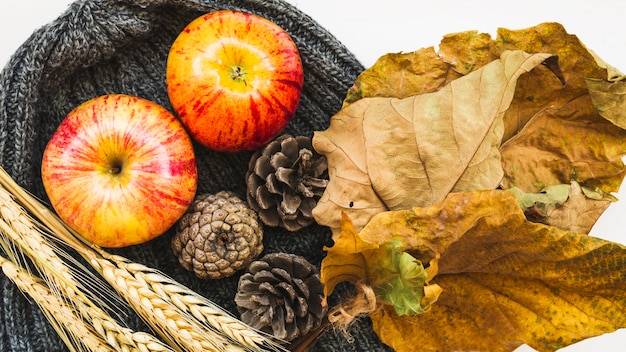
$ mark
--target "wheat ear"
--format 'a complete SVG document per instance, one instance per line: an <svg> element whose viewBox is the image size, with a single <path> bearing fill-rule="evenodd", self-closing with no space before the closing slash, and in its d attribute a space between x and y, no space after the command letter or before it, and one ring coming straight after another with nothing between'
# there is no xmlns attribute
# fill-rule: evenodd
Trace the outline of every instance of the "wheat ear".
<svg viewBox="0 0 626 352"><path fill-rule="evenodd" d="M225 336L232 344L236 344L249 351L269 350L276 351L285 350L281 346L271 340L265 335L251 328L214 303L190 289L182 285L159 271L137 263L130 262L122 257L102 252L102 257L114 263L118 268L122 268L133 276L150 287L151 291L155 292L159 298L172 304L191 321L202 326L202 328Z"/></svg>
<svg viewBox="0 0 626 352"><path fill-rule="evenodd" d="M111 255L93 244L87 242L47 208L23 189L2 169L0 173L0 181L19 201L24 207L44 224L59 238L83 256L92 266L127 302L171 347L181 351L256 351L279 350L286 351L286 349L241 322L237 323L250 330L250 336L257 334L254 338L246 337L245 333L234 334L238 329L223 330L224 324L206 322L213 320L215 310L211 311L212 315L198 319L188 307L182 309L164 294L163 287L152 287L141 272L157 273L157 271L131 262L124 258ZM172 280L168 280L168 285L178 286L180 292L192 292L183 285ZM195 311L195 315L202 316L202 309ZM213 305L204 300L206 307ZM184 299L177 302L184 305ZM141 266L142 270L133 271ZM161 294L154 291L161 289ZM203 311L209 312L208 308Z"/></svg>
<svg viewBox="0 0 626 352"><path fill-rule="evenodd" d="M117 351L140 352L159 352L174 351L168 346L150 334L134 331L119 324L109 315L91 304L81 300L69 301L52 290L40 279L0 255L0 265L8 278L12 280L21 291L29 295L36 302L59 335L71 351L81 351L85 348L90 351Z"/></svg>
<svg viewBox="0 0 626 352"><path fill-rule="evenodd" d="M14 198L4 187L0 187L0 217L3 221L0 225L1 235L5 238L7 243L12 243L14 248L29 257L50 288L70 297L75 296L80 285L75 279L70 269L57 253L60 249L50 242L50 236L44 235L44 229L36 225L35 220L31 218L25 210L16 202ZM5 250L9 256L14 253L9 249Z"/></svg>
<svg viewBox="0 0 626 352"><path fill-rule="evenodd" d="M95 269L103 276L142 318L173 347L181 351L244 351L231 344L220 334L206 333L199 325L192 321L169 302L160 298L142 278L135 276L122 265L116 266L116 262L92 255L90 261Z"/></svg>
<svg viewBox="0 0 626 352"><path fill-rule="evenodd" d="M70 257L51 242L51 238L28 214L20 205L16 203L14 198L4 187L0 187L0 235L4 240L0 241L5 252L13 259L10 263L6 258L1 258L10 272L20 274L13 277L24 280L15 283L25 282L27 274L31 275L31 280L38 284L19 286L22 291L32 296L48 298L39 306L45 309L45 303L54 300L67 311L78 312L79 315L65 315L56 316L45 311L48 319L70 350L75 350L77 339L65 332L66 318L73 321L72 326L82 326L85 322L91 324L89 331L95 333L97 337L88 337L88 341L95 341L101 339L117 351L173 351L170 347L163 343L152 335L141 332L136 332L119 324L116 320L102 310L81 291L82 287L74 278L74 273L57 253L62 252L64 258ZM16 264L22 255L28 256L43 278L43 282L21 267ZM76 319L84 319L81 323ZM97 346L94 342L89 346ZM44 290L48 295L43 295ZM83 335L79 335L83 341Z"/></svg>
<svg viewBox="0 0 626 352"><path fill-rule="evenodd" d="M115 351L108 345L94 333L93 328L86 323L77 313L74 307L54 293L43 282L5 258L0 255L0 266L7 277L14 282L21 291L27 293L37 304L71 351Z"/></svg>
<svg viewBox="0 0 626 352"><path fill-rule="evenodd" d="M38 305L71 351L117 351L140 352L160 352L173 351L170 347L157 340L151 335L146 333L133 331L120 325L105 313L83 302L68 302L48 288L43 281L35 277L27 271L5 258L0 256L0 266L7 277L13 281L19 289L28 294Z"/></svg>

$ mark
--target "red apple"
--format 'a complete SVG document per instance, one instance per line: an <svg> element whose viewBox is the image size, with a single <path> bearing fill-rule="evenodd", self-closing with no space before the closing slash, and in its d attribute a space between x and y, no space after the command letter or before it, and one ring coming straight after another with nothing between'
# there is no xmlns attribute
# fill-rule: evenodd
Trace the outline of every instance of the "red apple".
<svg viewBox="0 0 626 352"><path fill-rule="evenodd" d="M116 248L142 243L159 236L171 227L184 213L193 200L197 185L197 170L195 156L190 137L175 116L163 107L151 101L127 95L115 94L94 98L78 106L67 115L49 141L44 151L42 163L42 181L51 203L58 215L71 227L88 240L102 247Z"/></svg>
<svg viewBox="0 0 626 352"><path fill-rule="evenodd" d="M302 63L296 46L290 36L281 27L262 17L238 11L222 10L206 14L192 21L178 36L171 47L167 61L166 78L170 100L177 114L193 138L208 147L219 151L236 152L255 149L267 143L284 130L296 111L300 98L304 77Z"/></svg>

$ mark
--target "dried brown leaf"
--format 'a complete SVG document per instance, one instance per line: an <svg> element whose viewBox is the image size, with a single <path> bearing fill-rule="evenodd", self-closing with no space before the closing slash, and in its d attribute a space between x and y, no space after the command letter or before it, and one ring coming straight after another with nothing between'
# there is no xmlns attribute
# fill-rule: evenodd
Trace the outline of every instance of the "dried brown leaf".
<svg viewBox="0 0 626 352"><path fill-rule="evenodd" d="M399 352L414 351L416 346L428 351L512 351L524 343L540 351L553 351L586 338L626 327L626 246L526 220L512 192L494 190L453 193L434 206L384 212L376 215L356 236L370 246L378 246L395 241L403 242L403 250L424 263L431 261L439 252L438 273L429 281L443 289L429 311L414 316L400 315L388 304L370 314L374 329L383 342ZM370 271L378 267L375 256L364 257L361 281L358 274L352 279L369 285ZM334 274L342 273L339 264L335 262ZM323 262L322 276L327 269Z"/></svg>
<svg viewBox="0 0 626 352"><path fill-rule="evenodd" d="M520 51L506 51L501 58L468 75L453 81L438 91L401 99L376 97L360 99L339 111L331 120L330 126L326 131L316 132L313 138L313 147L328 160L330 181L324 194L313 211L316 222L333 228L336 234L341 224L341 211L346 212L353 221L357 229L362 228L374 214L389 209L398 209L429 205L441 200L450 192L496 188L503 175L499 152L503 129L502 118L514 94L517 78L546 60L551 55L545 54L530 55Z"/></svg>
<svg viewBox="0 0 626 352"><path fill-rule="evenodd" d="M624 75L604 62L585 46L576 35L569 34L560 23L549 22L518 30L499 28L495 40L489 34L468 31L444 35L437 52L432 48L418 50L412 53L387 55L359 76L349 94L347 101L353 102L361 98L374 96L403 97L437 91L457 78L478 70L497 58L505 50L522 50L529 53L550 53L558 57L559 79L555 79L555 67L539 66L518 80L515 94L504 116L503 151L505 177L501 186L508 188L517 186L528 192L536 192L547 185L575 180L590 188L600 188L606 192L616 192L626 172L620 156L626 155L626 141L622 131L625 100ZM559 144L560 140L582 139L586 135L597 135L586 153L587 144ZM562 128L561 123L570 125ZM571 139L571 133L578 136Z"/></svg>
<svg viewBox="0 0 626 352"><path fill-rule="evenodd" d="M608 199L587 196L585 192L577 182L572 182L569 192L568 199L562 205L548 209L544 223L564 229L579 233L588 234L600 216L608 207L612 201Z"/></svg>
<svg viewBox="0 0 626 352"><path fill-rule="evenodd" d="M431 93L438 90L460 76L449 64L443 61L439 55L435 52L433 47L430 47L407 53L389 53L379 58L372 67L361 73L347 93L344 103L344 107L364 97L387 97L404 98L419 94Z"/></svg>
<svg viewBox="0 0 626 352"><path fill-rule="evenodd" d="M599 79L593 79L589 78L586 81L592 103L598 111L600 115L622 129L626 129L626 114L624 113L626 110L626 81L621 80L613 82Z"/></svg>
<svg viewBox="0 0 626 352"><path fill-rule="evenodd" d="M499 29L497 41L503 50L515 48L533 52L549 52L557 54L565 82L561 87L552 77L553 73L546 69L537 68L520 80L510 108L505 115L505 131L501 150L505 175L502 183L505 188L518 187L527 192L536 192L548 185L566 183L573 180L589 188L599 188L606 192L617 192L626 172L622 159L626 152L626 132L600 115L592 103L592 98L614 103L618 101L619 95L611 95L600 98L588 92L589 81L607 81L611 73L604 64L598 62L597 57L585 47L575 35L568 34L561 24L555 23L546 23L531 28L515 31Z"/></svg>
<svg viewBox="0 0 626 352"><path fill-rule="evenodd" d="M593 189L598 188L608 193L617 191L626 173L622 158L626 153L626 131L599 116L591 104L589 95L584 95L557 109L546 109L536 114L517 135L505 142L500 149L505 176L502 183L504 188L517 187L529 193L536 192L549 185L568 183L573 180L586 187Z"/></svg>

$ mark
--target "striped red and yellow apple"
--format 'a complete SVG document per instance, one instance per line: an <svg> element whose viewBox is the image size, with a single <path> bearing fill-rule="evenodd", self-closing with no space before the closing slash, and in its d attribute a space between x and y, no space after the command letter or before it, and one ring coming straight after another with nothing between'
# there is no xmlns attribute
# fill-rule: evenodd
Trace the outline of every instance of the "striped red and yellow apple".
<svg viewBox="0 0 626 352"><path fill-rule="evenodd" d="M193 200L197 186L197 171L195 155L190 137L178 119L163 107L149 100L122 94L111 94L97 97L83 103L70 112L60 124L45 148L42 161L42 181L51 204L59 216L71 227L89 241L102 247L117 248L143 243L164 233L181 217Z"/></svg>
<svg viewBox="0 0 626 352"><path fill-rule="evenodd" d="M304 79L303 68L297 47L288 33L276 24L260 16L238 11L222 10L206 14L190 22L172 43L167 62L166 73L167 89L172 106L192 137L206 147L223 152L237 152L255 149L265 144L282 132L294 115L300 99Z"/></svg>

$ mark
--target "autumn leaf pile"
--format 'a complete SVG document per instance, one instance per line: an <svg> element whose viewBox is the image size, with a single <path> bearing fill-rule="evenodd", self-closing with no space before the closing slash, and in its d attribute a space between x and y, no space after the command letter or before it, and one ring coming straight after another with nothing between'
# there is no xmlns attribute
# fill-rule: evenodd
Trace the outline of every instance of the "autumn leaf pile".
<svg viewBox="0 0 626 352"><path fill-rule="evenodd" d="M588 236L589 231L614 198L626 171L622 159L626 153L626 79L615 69L602 61L558 23L546 23L523 30L499 29L496 38L473 31L445 35L437 52L432 48L382 56L374 66L362 73L348 92L342 109L332 118L328 130L315 132L312 146L328 160L330 181L313 214L317 222L332 228L334 242L322 264L321 273L327 296L343 280L372 289L376 296L376 307L367 312L380 339L397 351L453 351L511 351L524 343L540 351L553 351L583 339L626 327L626 246Z"/></svg>

